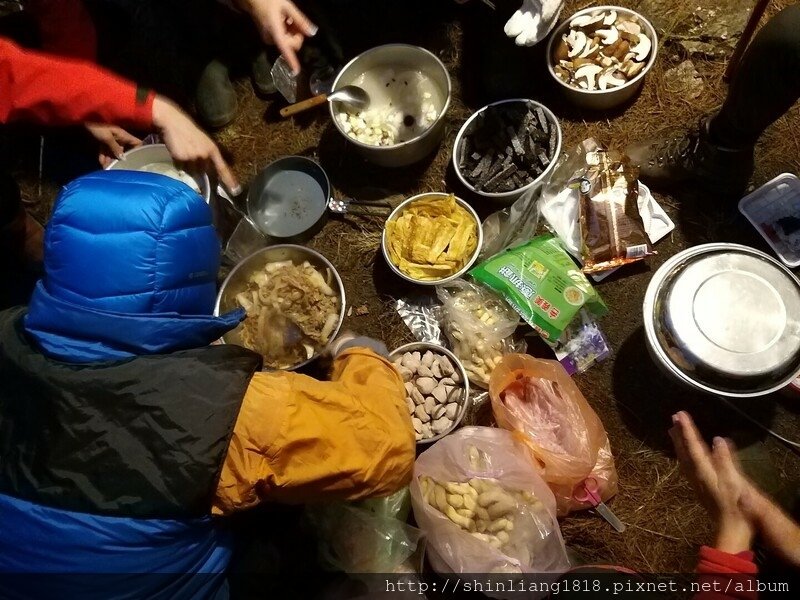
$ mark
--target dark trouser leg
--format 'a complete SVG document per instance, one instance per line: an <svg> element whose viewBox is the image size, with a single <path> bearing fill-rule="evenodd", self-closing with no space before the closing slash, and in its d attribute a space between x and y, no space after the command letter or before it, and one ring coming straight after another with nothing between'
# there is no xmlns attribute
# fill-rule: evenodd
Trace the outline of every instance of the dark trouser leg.
<svg viewBox="0 0 800 600"><path fill-rule="evenodd" d="M0 170L0 230L5 231L5 229L16 217L21 207L20 193L16 183L10 175L4 171Z"/></svg>
<svg viewBox="0 0 800 600"><path fill-rule="evenodd" d="M756 35L745 53L731 83L726 101L717 116L711 121L710 132L714 143L733 148L753 146L767 127L789 110L800 96L800 5L795 4L783 10L768 22Z"/></svg>
<svg viewBox="0 0 800 600"><path fill-rule="evenodd" d="M39 273L37 268L27 263L25 259L26 235L26 223L27 217L20 199L19 189L11 176L4 171L0 171L0 310L27 302Z"/></svg>

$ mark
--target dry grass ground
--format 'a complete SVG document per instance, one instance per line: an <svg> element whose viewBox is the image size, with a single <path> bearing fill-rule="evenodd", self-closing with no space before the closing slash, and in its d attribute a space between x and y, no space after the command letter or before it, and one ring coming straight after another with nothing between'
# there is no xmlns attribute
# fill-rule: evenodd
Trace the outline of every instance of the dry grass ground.
<svg viewBox="0 0 800 600"><path fill-rule="evenodd" d="M338 195L354 197L408 195L428 190L452 190L473 201L483 215L495 210L462 192L449 169L450 151L455 132L472 110L489 100L523 95L544 101L561 118L566 148L590 136L619 147L674 127L686 127L721 103L727 89L721 78L726 62L694 59L705 87L698 98L689 100L667 86L663 73L686 58L669 41L670 32L685 20L696 5L715 5L708 0L677 1L662 35L660 55L639 96L623 110L601 115L578 112L559 98L544 69L541 49L519 50L502 38L502 19L475 1L461 9L449 5L409 15L392 15L393 31L387 32L386 18L374 21L376 31L363 33L368 16L343 26L349 40L348 55L381 41L408 41L426 46L441 57L453 76L453 103L448 114L448 132L437 154L419 165L391 172L362 162L333 128L324 109L293 120L281 120L277 114L280 102L257 99L246 81L239 83L240 113L234 123L216 135L230 155L237 173L245 182L271 160L290 153L316 157L329 173ZM762 247L758 238L736 216L734 203L719 204L693 194L657 197L679 226L658 248L659 254L644 267L631 267L598 286L611 309L602 325L614 350L614 357L576 379L608 430L620 477L620 492L610 506L629 527L624 534L615 534L607 524L589 512L562 519L565 541L588 560L619 564L645 571L668 572L693 570L698 545L712 541L710 522L680 474L666 437L670 414L681 407L695 413L707 434L731 434L738 443L765 450L754 459L756 470L772 473L776 490L796 485L799 475L797 458L709 397L693 394L668 382L648 359L641 328L641 301L651 274L660 263L684 247L707 241L741 241ZM331 219L310 245L323 252L343 274L350 305L367 307L368 315L348 317L346 327L384 339L391 348L412 338L394 311L394 299L419 290L403 285L387 270L379 253L380 219L352 218ZM759 145L754 184L759 185L783 171L798 171L800 115L796 107L769 130ZM741 405L790 437L798 437L797 405L780 397ZM569 0L564 15L592 3ZM770 9L773 13L789 1L775 0ZM622 0L620 4L636 8L640 2ZM487 423L491 416L484 410L478 416Z"/></svg>

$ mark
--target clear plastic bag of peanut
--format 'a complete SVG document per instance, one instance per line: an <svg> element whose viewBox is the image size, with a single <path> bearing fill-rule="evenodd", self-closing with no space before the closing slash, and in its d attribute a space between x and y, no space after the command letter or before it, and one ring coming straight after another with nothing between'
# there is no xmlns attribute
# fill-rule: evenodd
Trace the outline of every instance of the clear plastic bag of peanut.
<svg viewBox="0 0 800 600"><path fill-rule="evenodd" d="M560 573L570 568L557 520L553 494L532 466L522 447L510 432L495 428L467 427L445 437L418 457L411 486L412 505L417 523L427 539L428 558L434 570L441 573Z"/></svg>
<svg viewBox="0 0 800 600"><path fill-rule="evenodd" d="M440 311L441 323L452 349L464 366L471 383L487 389L492 371L505 354L526 351L525 340L512 338L520 321L519 316L502 298L490 290L461 279L458 279L443 285L437 286L437 295L442 304Z"/></svg>

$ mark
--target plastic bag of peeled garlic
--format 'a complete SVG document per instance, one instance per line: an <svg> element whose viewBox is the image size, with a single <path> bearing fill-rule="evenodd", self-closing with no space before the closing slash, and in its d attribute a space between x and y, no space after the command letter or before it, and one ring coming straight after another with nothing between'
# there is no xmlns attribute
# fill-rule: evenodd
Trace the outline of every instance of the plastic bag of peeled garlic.
<svg viewBox="0 0 800 600"><path fill-rule="evenodd" d="M437 296L442 303L439 313L441 324L450 342L453 351L462 363L472 383L487 390L492 371L506 353L525 352L527 346L524 340L514 339L513 335L520 323L520 317L502 298L490 290L460 279L436 287Z"/></svg>
<svg viewBox="0 0 800 600"><path fill-rule="evenodd" d="M585 153L585 167L572 185L580 186L579 220L581 235L581 257L584 263L583 269L584 273L593 273L607 270L640 260L655 253L647 234L638 207L638 169L630 163L627 157L598 147Z"/></svg>
<svg viewBox="0 0 800 600"><path fill-rule="evenodd" d="M434 570L441 573L561 573L570 567L556 517L555 499L551 491L532 466L525 450L510 432L496 428L480 427L465 427L442 439L420 455L416 462L411 487L412 506L417 524L427 539L427 555Z"/></svg>

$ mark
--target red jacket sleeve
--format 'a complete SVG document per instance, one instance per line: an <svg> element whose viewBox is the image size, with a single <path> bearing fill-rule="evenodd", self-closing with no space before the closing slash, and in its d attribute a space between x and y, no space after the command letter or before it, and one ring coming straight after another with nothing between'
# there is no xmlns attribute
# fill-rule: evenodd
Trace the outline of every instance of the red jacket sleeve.
<svg viewBox="0 0 800 600"><path fill-rule="evenodd" d="M96 33L92 19L82 0L27 0L26 7L37 23L43 51L61 56L77 58L95 62L97 51L97 42Z"/></svg>
<svg viewBox="0 0 800 600"><path fill-rule="evenodd" d="M753 561L754 553L749 551L733 555L704 545L700 551L700 558L697 568L698 577L697 582L701 590L694 596L694 600L756 600L758 596L756 589L754 577L758 572L757 567Z"/></svg>
<svg viewBox="0 0 800 600"><path fill-rule="evenodd" d="M134 128L146 129L152 126L152 111L153 93L139 94L135 84L87 62L73 59L60 58L37 52L22 49L5 38L0 38L0 122L25 121L48 125L66 125L87 122L113 123Z"/></svg>

